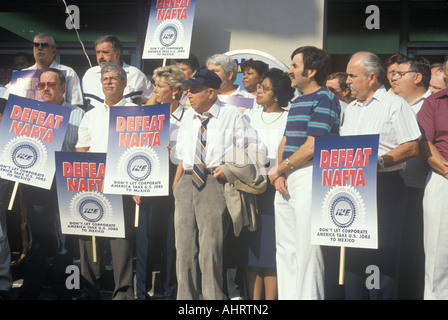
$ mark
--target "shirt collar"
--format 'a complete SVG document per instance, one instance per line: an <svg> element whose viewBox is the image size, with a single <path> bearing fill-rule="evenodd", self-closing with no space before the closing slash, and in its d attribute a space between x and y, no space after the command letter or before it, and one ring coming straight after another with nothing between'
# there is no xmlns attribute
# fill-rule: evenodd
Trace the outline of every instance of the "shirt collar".
<svg viewBox="0 0 448 320"><path fill-rule="evenodd" d="M126 103L126 101L123 97L123 99L119 101L119 102L112 106L124 106ZM109 108L109 106L105 103L103 103L104 106L107 111Z"/></svg>
<svg viewBox="0 0 448 320"><path fill-rule="evenodd" d="M221 105L223 104L217 99L210 109L202 114L202 115L198 113L195 110L193 119L200 118L204 118L204 116L208 116L211 118L218 118Z"/></svg>
<svg viewBox="0 0 448 320"><path fill-rule="evenodd" d="M355 105L362 107L364 106L368 106L373 100L382 101L383 98L387 91L384 86L385 85L381 85L374 93L371 97L367 99L364 103L358 100L355 100Z"/></svg>
<svg viewBox="0 0 448 320"><path fill-rule="evenodd" d="M182 118L184 113L185 109L182 105L179 105L177 109L173 111L173 114L172 112L171 116L178 121L181 121Z"/></svg>
<svg viewBox="0 0 448 320"><path fill-rule="evenodd" d="M431 95L431 91L429 90L427 90L422 96L418 98L409 105L414 105L420 102L425 99L430 95Z"/></svg>

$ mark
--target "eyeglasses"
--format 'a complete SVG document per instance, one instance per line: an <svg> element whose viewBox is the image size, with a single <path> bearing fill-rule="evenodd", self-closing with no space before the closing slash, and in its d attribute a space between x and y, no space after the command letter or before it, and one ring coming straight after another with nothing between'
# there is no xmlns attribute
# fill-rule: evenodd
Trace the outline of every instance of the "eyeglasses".
<svg viewBox="0 0 448 320"><path fill-rule="evenodd" d="M102 83L108 83L110 81L118 81L119 79L119 77L117 76L111 76L107 77L103 77L101 80Z"/></svg>
<svg viewBox="0 0 448 320"><path fill-rule="evenodd" d="M47 86L50 89L54 90L56 87L56 83L54 82L40 82L38 83L38 87L40 90L44 90Z"/></svg>
<svg viewBox="0 0 448 320"><path fill-rule="evenodd" d="M51 45L47 42L33 42L33 46L36 48L40 47L45 48L47 48Z"/></svg>
<svg viewBox="0 0 448 320"><path fill-rule="evenodd" d="M257 84L257 90L259 90L263 92L264 93L265 93L272 90L272 88L267 88L264 86L260 84Z"/></svg>
<svg viewBox="0 0 448 320"><path fill-rule="evenodd" d="M416 72L417 71L410 70L408 71L403 72L399 71L396 71L392 73L392 77L399 76L396 78L400 79L405 75L408 73L412 72Z"/></svg>

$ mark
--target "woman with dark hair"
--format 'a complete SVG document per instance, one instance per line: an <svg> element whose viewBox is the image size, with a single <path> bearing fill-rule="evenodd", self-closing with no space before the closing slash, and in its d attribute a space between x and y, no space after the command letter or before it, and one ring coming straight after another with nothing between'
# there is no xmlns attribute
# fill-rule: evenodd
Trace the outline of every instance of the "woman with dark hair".
<svg viewBox="0 0 448 320"><path fill-rule="evenodd" d="M257 204L258 210L256 231L251 232L246 229L242 235L242 241L244 250L242 254L243 262L246 266L246 279L249 298L253 300L264 299L268 300L277 299L276 252L275 235L274 202L275 188L269 183L267 189L263 194L257 196ZM283 136L288 114L287 108L289 101L294 97L294 90L287 74L279 69L272 68L265 73L261 82L258 86L256 100L262 108L245 110L245 113L250 120L251 125L257 132L260 138L267 147L269 162L266 166L266 175L271 168L276 166L278 147Z"/></svg>
<svg viewBox="0 0 448 320"><path fill-rule="evenodd" d="M243 73L242 83L244 88L250 93L256 96L257 92L257 84L259 84L263 78L264 73L268 71L269 69L268 65L262 61L258 60L249 59L244 61L241 65L241 69Z"/></svg>

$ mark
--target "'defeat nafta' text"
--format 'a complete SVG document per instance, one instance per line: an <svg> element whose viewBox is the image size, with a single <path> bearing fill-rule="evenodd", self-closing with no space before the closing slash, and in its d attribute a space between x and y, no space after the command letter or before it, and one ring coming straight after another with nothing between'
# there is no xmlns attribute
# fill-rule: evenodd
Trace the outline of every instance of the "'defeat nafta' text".
<svg viewBox="0 0 448 320"><path fill-rule="evenodd" d="M34 109L14 105L10 117L12 121L10 133L38 139L44 142L53 142L53 130L58 130L60 125L64 118L62 115L57 115Z"/></svg>
<svg viewBox="0 0 448 320"><path fill-rule="evenodd" d="M121 116L116 118L116 131L119 132L119 147L123 147L127 148L132 147L141 147L146 146L151 147L156 146L160 146L161 144L159 131L163 131L163 122L165 119L165 114L149 116L135 116L123 117Z"/></svg>
<svg viewBox="0 0 448 320"><path fill-rule="evenodd" d="M364 168L369 166L369 159L372 152L372 148L359 148L357 149L341 149L321 150L320 167L325 169L322 170L322 186L345 186L349 185L354 187L359 186L365 186L366 184L364 174Z"/></svg>
<svg viewBox="0 0 448 320"><path fill-rule="evenodd" d="M81 162L63 162L63 177L67 178L67 185L68 191L81 192L91 192L93 191L102 192L103 188L103 179L105 175L105 163Z"/></svg>
<svg viewBox="0 0 448 320"><path fill-rule="evenodd" d="M191 0L157 0L156 6L157 12L157 20L164 20L175 19L179 20L183 19L187 19L187 7L189 7L191 3Z"/></svg>

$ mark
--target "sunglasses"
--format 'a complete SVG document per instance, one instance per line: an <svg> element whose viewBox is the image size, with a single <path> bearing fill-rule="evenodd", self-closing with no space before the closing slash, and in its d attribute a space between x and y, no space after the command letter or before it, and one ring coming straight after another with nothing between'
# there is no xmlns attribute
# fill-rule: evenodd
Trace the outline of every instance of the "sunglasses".
<svg viewBox="0 0 448 320"><path fill-rule="evenodd" d="M45 42L33 42L33 46L37 48L40 47L44 48L48 48L50 45L49 43Z"/></svg>
<svg viewBox="0 0 448 320"><path fill-rule="evenodd" d="M56 87L56 83L54 82L40 82L38 83L38 87L40 90L44 90L47 86L50 89L54 90Z"/></svg>

